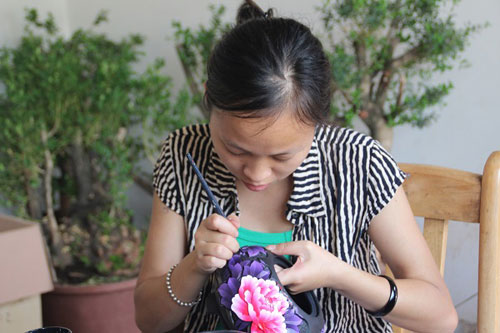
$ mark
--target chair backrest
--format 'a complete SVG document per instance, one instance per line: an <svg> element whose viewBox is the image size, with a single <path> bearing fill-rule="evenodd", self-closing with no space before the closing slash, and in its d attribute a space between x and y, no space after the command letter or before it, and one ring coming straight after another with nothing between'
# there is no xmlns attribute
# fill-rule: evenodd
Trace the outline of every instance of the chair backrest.
<svg viewBox="0 0 500 333"><path fill-rule="evenodd" d="M404 183L404 188L415 216L424 217L424 236L428 244L442 275L443 274L446 251L448 220L464 222L479 223L480 234L479 241L478 298L478 313L477 332L484 333L500 333L500 150L491 154L486 163L482 175L453 169L433 166L412 164L400 164L401 169L411 175ZM394 332L409 332L394 326Z"/></svg>

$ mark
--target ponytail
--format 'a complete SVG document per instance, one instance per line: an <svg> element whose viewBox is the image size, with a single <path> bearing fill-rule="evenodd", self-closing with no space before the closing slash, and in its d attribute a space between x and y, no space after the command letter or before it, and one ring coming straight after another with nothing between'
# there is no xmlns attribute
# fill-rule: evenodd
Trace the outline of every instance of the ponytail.
<svg viewBox="0 0 500 333"><path fill-rule="evenodd" d="M266 12L260 7L252 0L245 0L239 8L237 14L236 21L237 25L239 25L253 19L271 18L274 17L274 12L272 8Z"/></svg>

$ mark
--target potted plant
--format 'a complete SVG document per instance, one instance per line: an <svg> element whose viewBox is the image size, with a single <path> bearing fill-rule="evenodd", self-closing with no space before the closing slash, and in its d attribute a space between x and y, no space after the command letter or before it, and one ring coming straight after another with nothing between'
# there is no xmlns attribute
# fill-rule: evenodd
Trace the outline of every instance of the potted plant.
<svg viewBox="0 0 500 333"><path fill-rule="evenodd" d="M324 0L319 10L327 36L325 45L332 66L333 94L332 115L339 123L350 124L354 117L358 117L366 126L370 135L381 142L386 149L390 150L393 142L393 127L404 124L410 124L421 128L429 124L435 117L440 106L453 87L452 82L442 82L436 75L467 64L461 56L469 42L471 35L487 25L466 23L460 28L455 20L455 7L460 0L402 0L357 2L348 0Z"/></svg>
<svg viewBox="0 0 500 333"><path fill-rule="evenodd" d="M17 216L40 221L47 242L57 284L55 294L68 284L80 294L82 285L90 285L91 293L95 293L96 285L103 285L114 293L125 288L128 296L106 308L124 311L120 304L127 303L132 313L111 315L103 313L109 323L116 319L123 323L110 329L93 326L73 327L75 332L94 331L127 331L126 327L134 323L132 294L138 272L145 236L132 224L132 213L126 206L126 191L134 179L140 183L143 174L139 164L145 157L154 162L161 136L167 131L188 123L190 100L184 89L174 98L171 94L171 79L162 73L164 62L158 59L142 73L136 73L133 66L141 56L139 48L144 40L140 35L132 35L117 42L89 29L78 29L68 39L59 35L52 14L42 21L35 9L26 10L27 25L20 44L13 48L1 48L0 53L0 143L0 196L2 206L9 206ZM67 320L76 318L79 310L70 310L66 301L68 293L63 291L54 302L49 299L54 293L44 296L45 323L72 327ZM53 303L60 303L64 308L54 315L45 313ZM94 21L94 26L106 21L106 12L101 12ZM87 303L83 312L87 312L94 306ZM102 307L95 305L96 312L103 312ZM99 320L95 316L90 324L94 325Z"/></svg>

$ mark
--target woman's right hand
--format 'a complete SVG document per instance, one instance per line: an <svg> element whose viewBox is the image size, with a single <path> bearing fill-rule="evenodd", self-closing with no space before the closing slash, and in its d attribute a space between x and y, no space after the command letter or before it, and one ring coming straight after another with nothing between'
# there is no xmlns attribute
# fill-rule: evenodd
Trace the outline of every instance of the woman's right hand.
<svg viewBox="0 0 500 333"><path fill-rule="evenodd" d="M236 239L238 235L238 229L240 225L238 217L234 214L230 215L227 219L217 214L213 214L202 221L195 234L195 255L197 268L201 273L210 274L218 268L224 267L226 263L239 249L239 245Z"/></svg>

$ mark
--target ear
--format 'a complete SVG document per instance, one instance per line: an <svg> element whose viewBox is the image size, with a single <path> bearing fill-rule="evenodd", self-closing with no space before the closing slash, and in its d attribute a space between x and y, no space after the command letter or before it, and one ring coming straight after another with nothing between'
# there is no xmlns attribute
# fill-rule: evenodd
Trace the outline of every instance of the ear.
<svg viewBox="0 0 500 333"><path fill-rule="evenodd" d="M207 86L207 82L206 80L203 84L205 91L206 94Z"/></svg>

